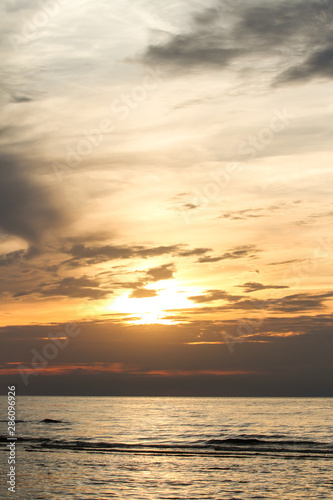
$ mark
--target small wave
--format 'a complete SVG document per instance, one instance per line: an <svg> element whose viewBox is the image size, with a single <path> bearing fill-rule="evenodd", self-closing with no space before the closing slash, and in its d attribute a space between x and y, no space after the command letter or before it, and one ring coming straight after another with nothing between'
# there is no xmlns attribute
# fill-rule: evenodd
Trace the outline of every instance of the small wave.
<svg viewBox="0 0 333 500"><path fill-rule="evenodd" d="M53 440L46 438L19 437L18 435L15 440L16 442L27 443L39 443L50 442ZM0 436L0 443L8 442L8 437L6 436Z"/></svg>
<svg viewBox="0 0 333 500"><path fill-rule="evenodd" d="M333 458L333 445L329 443L320 443L312 441L290 440L275 440L252 438L239 438L211 439L201 443L184 443L184 442L168 444L158 443L134 443L91 441L80 439L74 440L61 440L46 438L18 437L17 443L24 445L30 451L53 449L73 451L81 451L107 453L115 452L120 453L171 455L221 455L221 456L242 454L247 456L255 454L283 456L295 455L304 457L308 456L313 457L319 456L329 458ZM7 443L7 437L0 435L0 443Z"/></svg>
<svg viewBox="0 0 333 500"><path fill-rule="evenodd" d="M46 418L39 422L40 423L65 423L64 421L60 420Z"/></svg>
<svg viewBox="0 0 333 500"><path fill-rule="evenodd" d="M249 446L266 445L270 446L274 445L278 445L282 446L287 445L295 446L299 445L301 446L305 445L314 446L319 446L322 444L317 442L312 441L298 440L288 440L278 439L280 440L272 439L262 439L251 437L244 438L242 437L238 437L236 438L214 439L209 439L206 443L210 445L226 445L230 444L234 445Z"/></svg>

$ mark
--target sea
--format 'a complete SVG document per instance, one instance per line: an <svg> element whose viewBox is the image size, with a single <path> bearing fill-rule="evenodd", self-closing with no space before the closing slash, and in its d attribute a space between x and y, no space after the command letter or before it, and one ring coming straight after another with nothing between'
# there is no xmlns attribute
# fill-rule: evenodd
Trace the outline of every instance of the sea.
<svg viewBox="0 0 333 500"><path fill-rule="evenodd" d="M7 491L8 456L7 397L0 397L1 499L24 500L64 499L97 500L111 499L156 500L235 500L274 499L278 500L333 499L332 461L333 457L333 398L249 398L141 397L41 397L19 396L17 400L15 493Z"/></svg>

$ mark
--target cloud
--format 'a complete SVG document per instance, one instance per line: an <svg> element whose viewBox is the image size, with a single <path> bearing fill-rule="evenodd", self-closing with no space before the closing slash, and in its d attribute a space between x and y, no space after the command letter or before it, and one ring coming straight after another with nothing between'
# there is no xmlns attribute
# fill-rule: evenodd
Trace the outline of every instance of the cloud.
<svg viewBox="0 0 333 500"><path fill-rule="evenodd" d="M281 261L269 263L268 265L272 266L283 265L299 262L303 262L305 260L303 259L291 259L289 260Z"/></svg>
<svg viewBox="0 0 333 500"><path fill-rule="evenodd" d="M333 212L332 210L320 213L315 213L308 216L304 219L295 222L295 225L300 226L309 225L317 222L322 222L323 219L327 217L328 218L332 218L333 216Z"/></svg>
<svg viewBox="0 0 333 500"><path fill-rule="evenodd" d="M280 215L286 213L286 210L290 210L297 207L301 202L300 200L296 200L291 202L283 202L278 204L266 206L267 207L250 208L239 210L224 212L218 217L224 219L237 220L248 220L256 218L266 217L270 217L274 214Z"/></svg>
<svg viewBox="0 0 333 500"><path fill-rule="evenodd" d="M7 12L17 11L22 10L27 10L32 8L31 3L27 0L6 0L5 4L5 8Z"/></svg>
<svg viewBox="0 0 333 500"><path fill-rule="evenodd" d="M28 291L18 292L13 297L17 298L28 295L37 294L41 296L48 297L64 296L72 298L81 298L100 299L108 295L113 293L112 290L104 290L99 288L100 284L97 280L83 276L79 278L71 277L64 278L56 283L45 283L41 284L35 289Z"/></svg>
<svg viewBox="0 0 333 500"><path fill-rule="evenodd" d="M0 156L0 228L12 235L18 236L24 239L31 245L38 245L42 242L43 237L50 229L55 230L63 225L69 219L49 189L36 181L30 173L29 164L24 164L16 158L12 156Z"/></svg>
<svg viewBox="0 0 333 500"><path fill-rule="evenodd" d="M268 62L275 57L275 75L272 80L273 86L288 82L300 82L319 77L333 78L333 46L331 33L329 28L333 18L333 6L331 2L323 4L302 0L293 3L281 2L267 4L263 1L245 5L238 9L233 9L232 14L227 13L225 2L219 0L214 7L208 7L200 12L196 11L192 14L192 21L189 26L184 26L184 32L173 34L166 42L149 44L141 59L146 64L162 64L172 70L184 71L196 68L205 69L217 68L223 70L235 62L241 62L240 71L246 68L256 69L255 59Z"/></svg>
<svg viewBox="0 0 333 500"><path fill-rule="evenodd" d="M183 68L197 66L216 66L223 67L227 66L232 59L241 54L240 49L228 48L224 48L221 44L221 37L217 35L213 35L207 36L206 34L197 32L184 35L177 35L164 45L150 45L147 50L143 59L145 62L155 64L156 62L178 67Z"/></svg>
<svg viewBox="0 0 333 500"><path fill-rule="evenodd" d="M196 25L201 26L210 26L215 23L223 11L220 10L221 5L223 8L223 2L219 2L218 1L216 7L209 7L204 10L200 12L194 13L193 18L194 21Z"/></svg>
<svg viewBox="0 0 333 500"><path fill-rule="evenodd" d="M187 257L201 255L206 253L212 250L209 248L193 248L195 249L183 250L178 253L178 256L183 257Z"/></svg>
<svg viewBox="0 0 333 500"><path fill-rule="evenodd" d="M184 203L184 198L190 196L190 193L179 193L176 195L170 198L171 203L172 201L172 205L171 209L178 211L183 212L183 211L194 210L199 207L199 204L187 202Z"/></svg>
<svg viewBox="0 0 333 500"><path fill-rule="evenodd" d="M281 285L264 285L260 283L252 282L247 282L242 285L238 285L238 287L242 287L246 293L247 293L268 289L284 289L289 288L289 286Z"/></svg>
<svg viewBox="0 0 333 500"><path fill-rule="evenodd" d="M143 288L137 288L130 294L130 298L142 298L153 297L157 296L157 292L155 290L151 290Z"/></svg>
<svg viewBox="0 0 333 500"><path fill-rule="evenodd" d="M110 261L108 260L125 259L136 257L146 258L160 256L166 254L171 254L177 252L179 248L179 245L150 247L139 246L119 245L87 246L83 244L76 244L68 252L73 258L67 262L73 265L80 265L80 263L95 264Z"/></svg>
<svg viewBox="0 0 333 500"><path fill-rule="evenodd" d="M242 298L241 296L235 296L228 293L222 290L207 290L206 293L201 295L188 297L190 301L191 300L196 303L200 303L211 302L218 300L235 301Z"/></svg>
<svg viewBox="0 0 333 500"><path fill-rule="evenodd" d="M217 291L212 291L211 296L208 292L207 301L204 296L191 297L197 302L205 302L223 299L229 302L226 304L210 307L197 308L191 312L195 314L217 313L224 310L235 311L239 310L248 311L254 311L266 314L274 313L278 314L297 313L304 311L310 312L326 308L326 302L333 297L333 292L327 292L320 294L310 294L302 293L285 296L280 298L266 299L261 300L244 298L240 296L235 296L222 293L212 293Z"/></svg>
<svg viewBox="0 0 333 500"><path fill-rule="evenodd" d="M172 279L175 271L174 265L171 262L170 264L166 264L156 267L149 269L146 273L146 277L148 281L153 282L164 280Z"/></svg>
<svg viewBox="0 0 333 500"><path fill-rule="evenodd" d="M254 258L259 251L255 245L242 245L233 248L222 255L214 257L210 256L206 256L199 258L197 262L202 263L216 262L223 260L230 260L244 258L248 257L249 258Z"/></svg>
<svg viewBox="0 0 333 500"><path fill-rule="evenodd" d="M199 205L191 203L186 203L182 205L180 209L183 210L193 210L197 208L198 208Z"/></svg>
<svg viewBox="0 0 333 500"><path fill-rule="evenodd" d="M130 259L134 257L144 258L156 257L168 254L184 257L199 255L211 250L207 248L197 248L184 250L185 245L178 244L174 245L166 246L147 247L142 245L137 245L133 246L127 245L86 246L85 244L76 244L68 250L64 249L62 250L72 256L72 259L66 262L74 266L85 264L96 264L106 262L110 260L125 259Z"/></svg>
<svg viewBox="0 0 333 500"><path fill-rule="evenodd" d="M11 102L14 103L28 103L33 101L33 99L27 96L19 95L20 96L17 95L13 96L12 95Z"/></svg>
<svg viewBox="0 0 333 500"><path fill-rule="evenodd" d="M292 312L308 311L312 310L321 309L325 307L325 302L329 299L333 297L333 292L325 292L327 293L315 294L311 295L311 294L302 293L286 296L280 299L270 299L266 301L268 307L270 307L279 312L287 313Z"/></svg>
<svg viewBox="0 0 333 500"><path fill-rule="evenodd" d="M215 9L209 8L199 13L195 12L192 18L193 30L186 33L173 35L168 41L163 44L150 44L147 48L141 59L144 62L150 64L163 64L170 68L187 69L194 67L206 66L215 67L226 67L236 56L241 54L242 50L227 43L227 39L224 28L213 27L218 17L222 12L220 8Z"/></svg>
<svg viewBox="0 0 333 500"><path fill-rule="evenodd" d="M281 207L274 205L266 208L244 209L242 210L225 212L219 216L219 218L235 220L248 220L254 218L266 217L271 215L271 212L278 210Z"/></svg>
<svg viewBox="0 0 333 500"><path fill-rule="evenodd" d="M196 395L244 395L332 395L332 368L331 355L333 338L331 328L331 316L327 315L303 316L269 317L264 320L257 335L257 341L253 341L253 335L237 336L238 320L226 320L219 322L199 322L189 325L134 325L130 328L111 322L83 322L78 325L81 332L79 337L71 338L69 344L61 353L61 364L58 358L49 361L48 367L50 373L29 378L29 385L24 394L65 394L96 395L96 386L100 395L162 395ZM4 370L16 367L20 363L30 368L33 361L32 347L42 354L45 345L53 342L50 338L63 338L65 325L53 324L0 328L0 368ZM8 381L22 388L23 384L19 373L11 371L6 378L1 371L1 381L5 387ZM97 379L94 375L94 369L101 372ZM176 375L193 372L186 377ZM239 372L249 373L242 377ZM84 370L73 370L76 366ZM290 335L291 330L297 333ZM233 352L229 349L232 344Z"/></svg>
<svg viewBox="0 0 333 500"><path fill-rule="evenodd" d="M278 76L276 80L276 85L302 81L306 82L317 77L322 78L331 79L333 76L333 39L331 45L329 45L316 51L312 54L300 64L289 68Z"/></svg>
<svg viewBox="0 0 333 500"><path fill-rule="evenodd" d="M236 220L248 220L254 218L258 218L267 216L267 214L262 213L258 213L259 209L257 210L244 210L232 212L226 212L220 215L219 218L225 219Z"/></svg>
<svg viewBox="0 0 333 500"><path fill-rule="evenodd" d="M133 290L129 297L134 298L140 298L153 297L158 295L156 291L144 288L143 286L153 282L157 282L161 280L165 280L172 279L175 271L175 268L173 264L169 263L146 270L146 271L142 278L134 282L124 283L120 285L126 288L132 288Z"/></svg>
<svg viewBox="0 0 333 500"><path fill-rule="evenodd" d="M206 256L201 258L196 262L201 263L206 263L217 262L223 260L222 257L220 257Z"/></svg>
<svg viewBox="0 0 333 500"><path fill-rule="evenodd" d="M26 257L27 253L25 250L17 250L19 251L15 251L2 255L0 255L0 266L8 266L16 263L22 258Z"/></svg>
<svg viewBox="0 0 333 500"><path fill-rule="evenodd" d="M196 296L189 297L193 302L202 304L217 301L224 301L225 303L216 305L197 307L193 309L188 308L177 311L181 313L191 314L193 323L193 315L209 314L213 315L225 311L231 311L233 312L244 311L260 313L262 318L270 314L293 314L300 313L304 311L308 312L320 310L326 308L328 302L333 296L333 292L326 292L319 294L302 293L289 295L279 298L257 299L248 298L242 295L233 295L221 290L207 290L204 294ZM290 325L289 332L292 327Z"/></svg>

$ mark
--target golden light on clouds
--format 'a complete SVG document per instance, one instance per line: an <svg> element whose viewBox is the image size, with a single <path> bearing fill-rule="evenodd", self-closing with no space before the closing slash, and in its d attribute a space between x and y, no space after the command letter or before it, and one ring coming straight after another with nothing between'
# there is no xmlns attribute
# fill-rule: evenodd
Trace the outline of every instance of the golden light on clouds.
<svg viewBox="0 0 333 500"><path fill-rule="evenodd" d="M60 2L57 15L48 17L46 26L28 26L20 19L37 20L34 2L7 0L2 7L5 15L2 84L4 111L1 116L0 207L0 358L30 363L36 342L41 353L50 332L63 332L63 323L78 322L83 334L58 354L75 367L81 362L126 363L129 356L145 373L174 370L174 358L180 358L179 373L189 370L252 370L253 358L264 371L268 365L280 370L282 388L286 360L304 370L305 379L321 370L321 358L310 366L310 354L330 352L332 301L333 212L332 193L332 65L331 2L327 2L327 23L321 19L324 1L320 2L252 2L188 1L169 7L163 0L128 2L86 1ZM317 379L324 388L329 370L324 367ZM236 346L233 363L224 335ZM193 350L200 354L189 367ZM154 343L161 349L159 361Z"/></svg>
<svg viewBox="0 0 333 500"><path fill-rule="evenodd" d="M120 296L113 301L107 309L120 313L137 315L140 318L130 322L137 324L151 324L155 323L164 324L178 324L177 320L171 320L164 318L169 310L174 311L180 309L193 308L197 306L187 298L193 294L193 291L184 291L177 280L169 281L165 280L158 282L158 288L155 284L156 296L140 298L131 297L129 293ZM152 290L152 288L147 287L146 290Z"/></svg>

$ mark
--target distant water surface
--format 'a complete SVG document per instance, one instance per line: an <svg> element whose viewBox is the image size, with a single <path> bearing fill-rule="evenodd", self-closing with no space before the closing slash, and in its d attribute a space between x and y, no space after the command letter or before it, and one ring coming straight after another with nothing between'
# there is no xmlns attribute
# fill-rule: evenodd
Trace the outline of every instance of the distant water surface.
<svg viewBox="0 0 333 500"><path fill-rule="evenodd" d="M84 500L125 499L243 500L266 499L291 500L333 499L332 459L333 455L333 398L209 398L43 397L17 397L17 495L7 492L3 479L7 471L6 397L0 397L0 434L2 480L0 498L17 500L72 499Z"/></svg>

